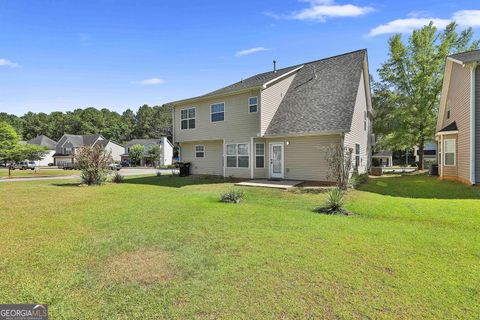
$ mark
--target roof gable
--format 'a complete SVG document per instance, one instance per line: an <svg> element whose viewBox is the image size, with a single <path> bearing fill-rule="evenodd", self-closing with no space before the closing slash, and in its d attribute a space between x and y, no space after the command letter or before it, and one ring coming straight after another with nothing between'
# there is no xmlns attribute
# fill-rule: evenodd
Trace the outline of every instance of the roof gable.
<svg viewBox="0 0 480 320"><path fill-rule="evenodd" d="M299 70L266 131L265 135L271 136L293 134L319 132L346 132L350 129L362 72L364 72L364 65L366 57L366 50L357 51L305 64L303 68Z"/></svg>

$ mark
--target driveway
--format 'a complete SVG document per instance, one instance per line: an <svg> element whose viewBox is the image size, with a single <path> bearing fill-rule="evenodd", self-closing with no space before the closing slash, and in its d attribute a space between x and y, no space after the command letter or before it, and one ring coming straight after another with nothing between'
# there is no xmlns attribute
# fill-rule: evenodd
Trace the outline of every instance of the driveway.
<svg viewBox="0 0 480 320"><path fill-rule="evenodd" d="M142 168L123 168L118 172L124 176L148 175L155 175L159 171L166 173L171 173L173 169L164 169ZM77 174L74 175L64 176L38 177L18 178L4 179L0 179L0 183L5 182L13 182L28 181L51 180L58 180L75 179L81 177ZM174 169L176 174L179 170Z"/></svg>

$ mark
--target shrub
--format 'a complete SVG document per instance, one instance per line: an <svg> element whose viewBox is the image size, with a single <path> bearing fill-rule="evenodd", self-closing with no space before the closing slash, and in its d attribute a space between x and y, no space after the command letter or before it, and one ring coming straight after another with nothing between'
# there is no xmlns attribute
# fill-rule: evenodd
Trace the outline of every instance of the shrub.
<svg viewBox="0 0 480 320"><path fill-rule="evenodd" d="M328 192L326 202L324 206L318 208L314 210L319 213L330 214L342 214L349 215L350 213L343 208L344 200L344 191L337 187L333 189Z"/></svg>
<svg viewBox="0 0 480 320"><path fill-rule="evenodd" d="M354 188L354 189L358 187L360 185L368 181L368 173L358 174L358 172L356 171L354 171L350 179L349 183L350 187Z"/></svg>
<svg viewBox="0 0 480 320"><path fill-rule="evenodd" d="M117 172L116 172L112 178L112 182L115 183L122 183L124 180L124 176Z"/></svg>
<svg viewBox="0 0 480 320"><path fill-rule="evenodd" d="M75 154L75 160L78 167L81 171L81 178L83 183L87 185L99 185L105 182L109 173L108 166L112 161L111 156L111 152L107 152L101 145L97 145L95 146L88 146L80 148Z"/></svg>
<svg viewBox="0 0 480 320"><path fill-rule="evenodd" d="M236 189L231 189L231 190L221 195L220 201L226 203L239 203L244 196L244 192L242 190Z"/></svg>

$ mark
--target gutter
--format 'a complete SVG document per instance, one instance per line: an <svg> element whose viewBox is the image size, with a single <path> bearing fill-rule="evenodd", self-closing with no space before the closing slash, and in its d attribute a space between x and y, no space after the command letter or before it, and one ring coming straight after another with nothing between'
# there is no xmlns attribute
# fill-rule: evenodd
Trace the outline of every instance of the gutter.
<svg viewBox="0 0 480 320"><path fill-rule="evenodd" d="M475 131L476 123L476 80L476 74L477 62L474 62L471 69L471 83L470 116L470 135L471 133L470 142L470 179L472 184L475 185L476 183L476 129Z"/></svg>

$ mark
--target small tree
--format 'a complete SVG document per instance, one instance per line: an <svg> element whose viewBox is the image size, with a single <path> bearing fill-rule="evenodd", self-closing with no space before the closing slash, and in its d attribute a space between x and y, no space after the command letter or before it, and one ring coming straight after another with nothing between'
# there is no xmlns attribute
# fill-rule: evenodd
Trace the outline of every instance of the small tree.
<svg viewBox="0 0 480 320"><path fill-rule="evenodd" d="M128 153L130 158L134 165L135 165L143 158L144 154L144 148L143 146L139 144L136 144L129 148L129 149Z"/></svg>
<svg viewBox="0 0 480 320"><path fill-rule="evenodd" d="M342 190L346 190L347 189L350 176L351 172L352 162L352 156L353 150L350 148L344 147L340 145L333 145L326 147L326 159L328 164L329 170L326 178L333 179L336 183L337 187Z"/></svg>
<svg viewBox="0 0 480 320"><path fill-rule="evenodd" d="M160 146L156 144L150 147L147 152L147 157L150 162L153 163L154 166L157 166L160 156Z"/></svg>
<svg viewBox="0 0 480 320"><path fill-rule="evenodd" d="M81 148L76 151L75 156L75 160L78 166L81 171L81 178L84 183L88 185L100 185L106 181L109 171L108 166L112 161L111 152L107 151L100 145L94 146L86 146Z"/></svg>
<svg viewBox="0 0 480 320"><path fill-rule="evenodd" d="M25 160L33 160L31 161L40 160L44 156L46 148L40 146L29 144L23 145L19 144L19 139L18 135L15 130L12 126L4 122L5 123L0 123L0 161L5 162L17 162ZM9 166L9 176L11 176L11 166Z"/></svg>

